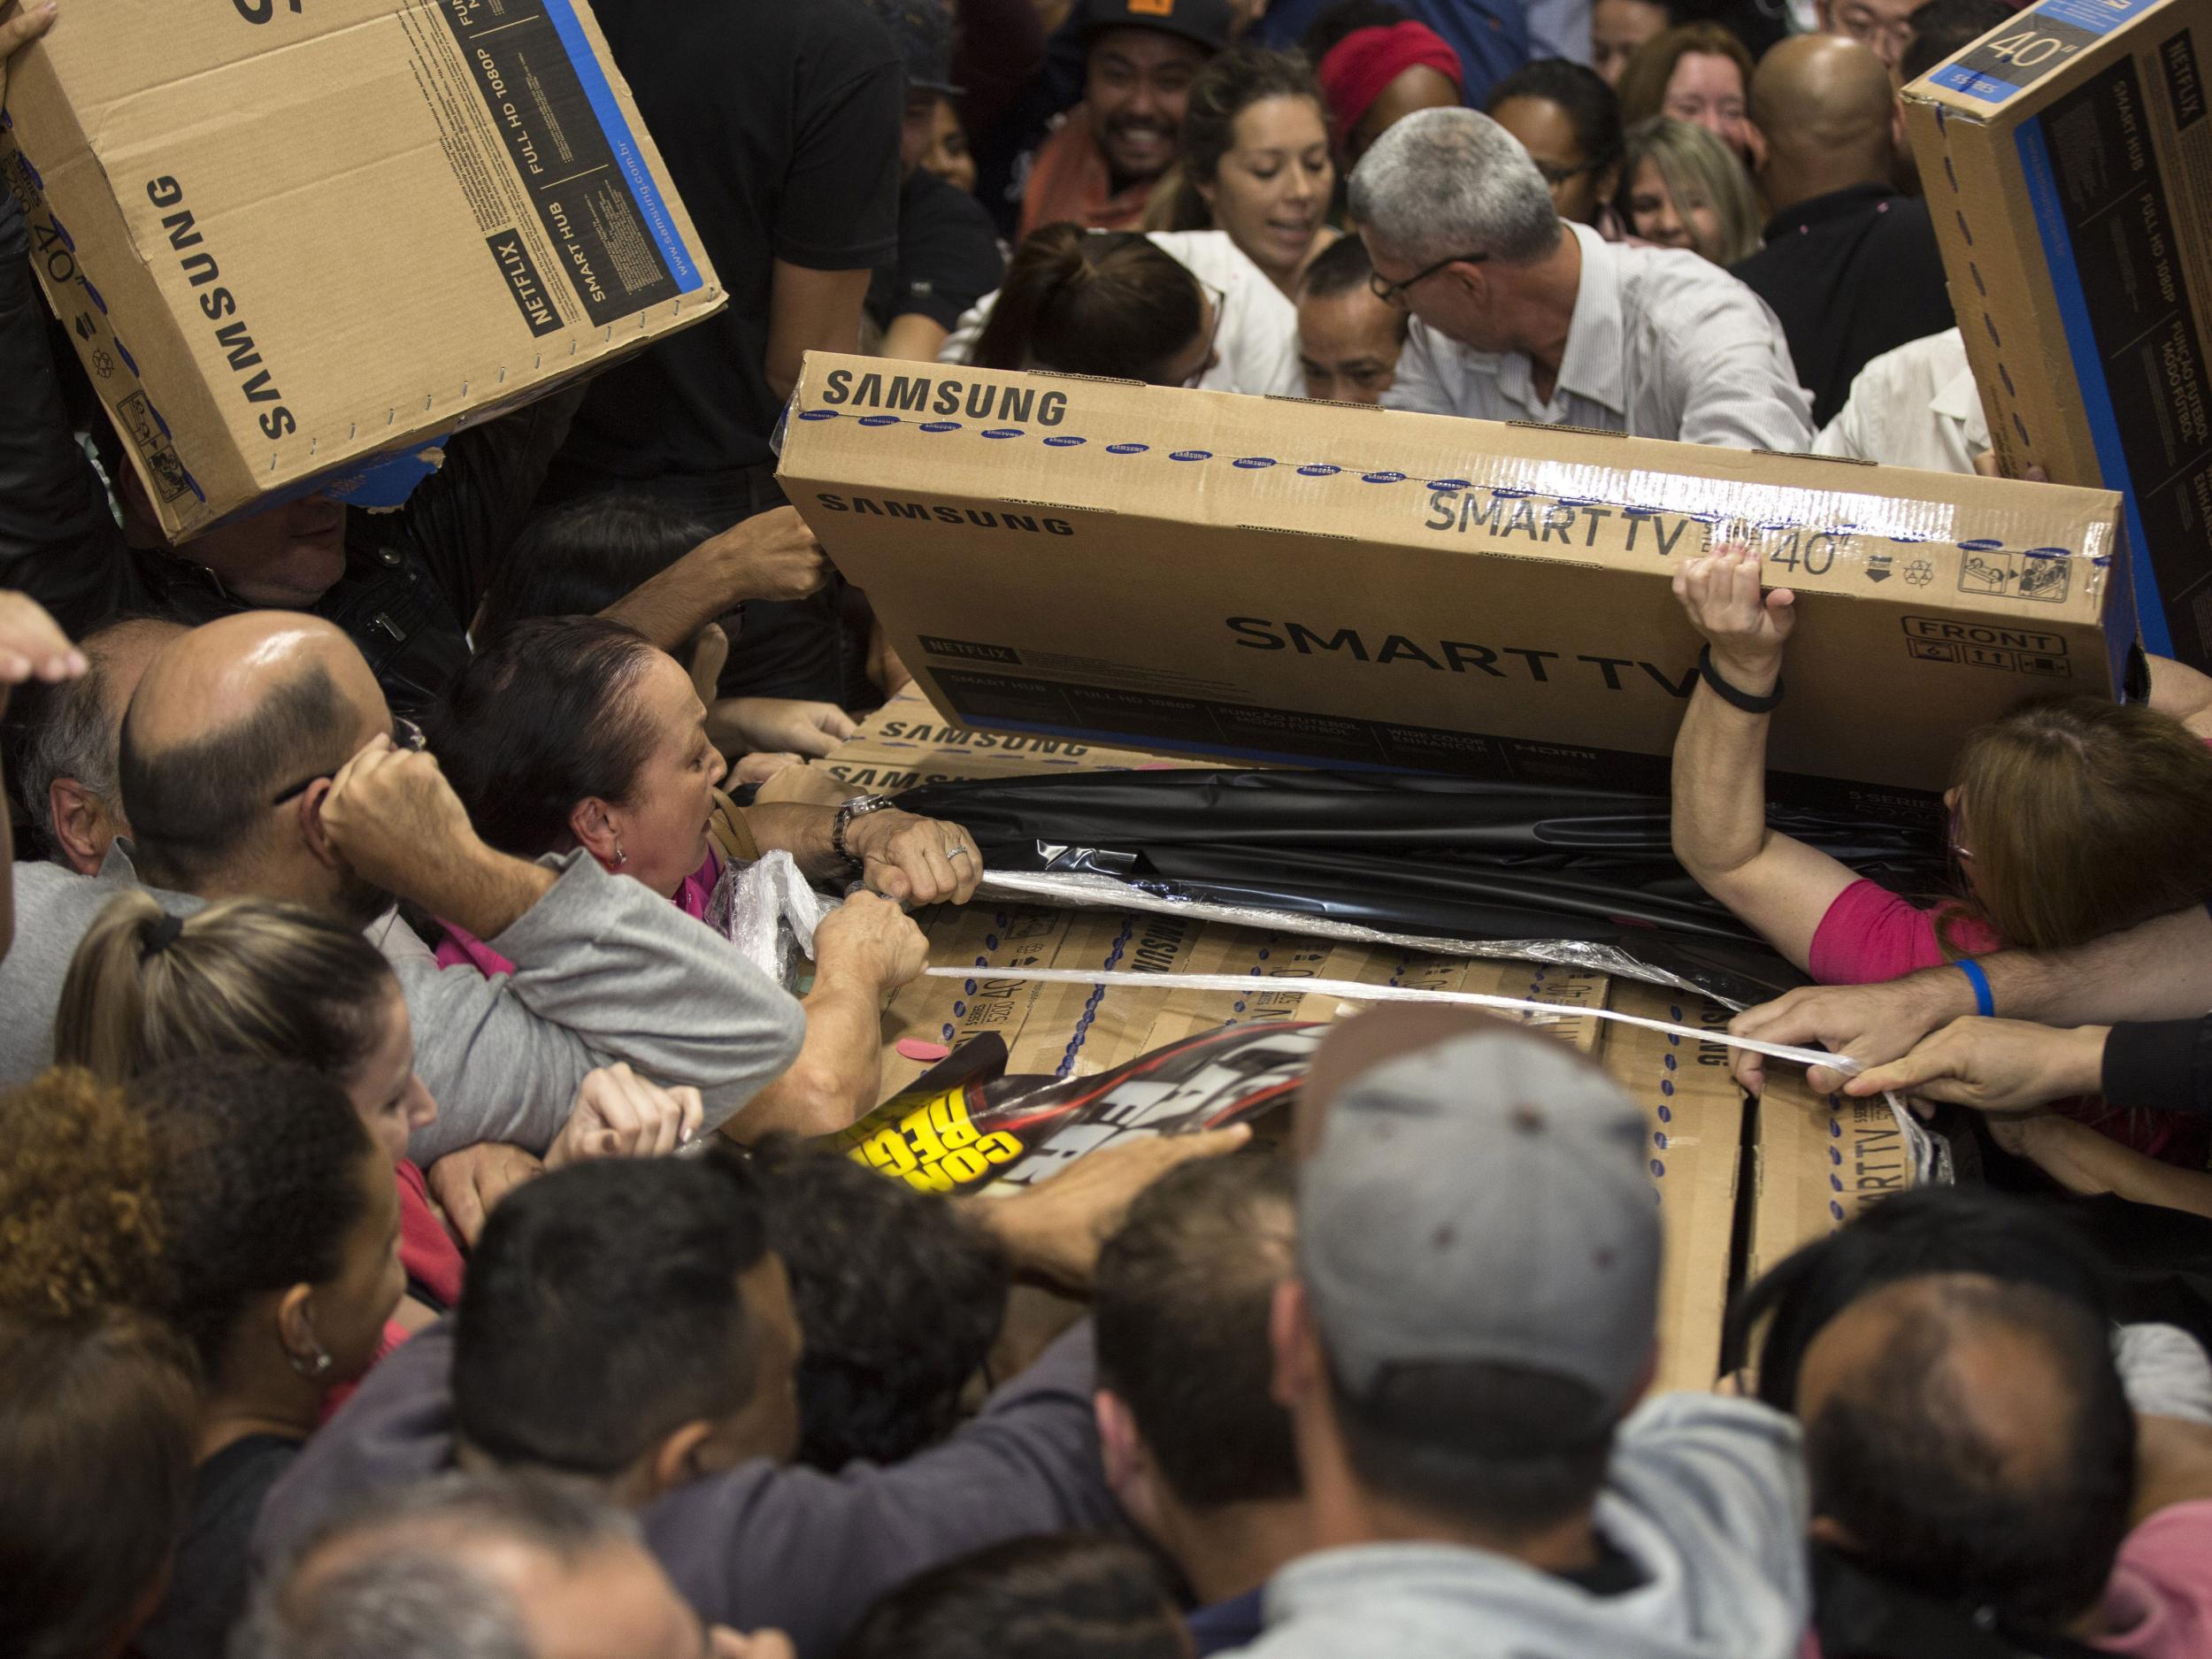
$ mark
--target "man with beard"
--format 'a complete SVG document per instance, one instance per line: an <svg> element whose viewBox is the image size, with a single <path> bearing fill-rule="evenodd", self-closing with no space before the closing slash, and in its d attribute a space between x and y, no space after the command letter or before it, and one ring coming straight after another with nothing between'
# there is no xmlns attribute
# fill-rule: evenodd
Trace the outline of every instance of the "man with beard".
<svg viewBox="0 0 2212 1659"><path fill-rule="evenodd" d="M1040 226L1070 220L1092 229L1138 229L1151 192L1177 157L1190 85L1208 60L1229 43L1234 19L1229 0L1081 0L1085 64L1084 98L1038 150L1024 195L1018 230L1023 237Z"/></svg>
<svg viewBox="0 0 2212 1659"><path fill-rule="evenodd" d="M365 659L334 624L295 612L255 610L181 634L150 664L123 721L119 772L122 807L132 829L89 878L49 864L19 866L16 945L0 964L0 1084L25 1080L50 1062L53 1013L77 941L119 889L142 886L174 917L220 899L249 895L292 902L365 927L393 960L411 1019L417 1073L443 1109L409 1148L420 1164L479 1142L511 1142L540 1153L551 1142L586 1071L619 1060L666 1084L698 1087L710 1122L724 1118L793 1062L804 1028L801 1007L726 941L638 881L611 874L580 850L533 863L494 851L480 840L411 722L395 718ZM397 899L486 939L516 964L513 974L488 979L472 967L441 970L407 928L383 916Z"/></svg>

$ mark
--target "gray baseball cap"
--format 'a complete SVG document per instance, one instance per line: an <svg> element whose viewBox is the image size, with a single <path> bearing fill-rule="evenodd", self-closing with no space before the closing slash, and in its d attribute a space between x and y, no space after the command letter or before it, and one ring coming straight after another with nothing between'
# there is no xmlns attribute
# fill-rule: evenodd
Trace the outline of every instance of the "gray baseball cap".
<svg viewBox="0 0 2212 1659"><path fill-rule="evenodd" d="M1610 1418L1632 1402L1653 1349L1662 1242L1656 1197L1644 1167L1647 1124L1639 1107L1595 1065L1550 1040L1498 1023L1496 1029L1455 1035L1372 1065L1345 1083L1329 1104L1319 1145L1301 1172L1298 1239L1301 1274L1339 1384L1365 1399L1405 1367L1486 1363L1565 1378L1594 1392Z"/></svg>

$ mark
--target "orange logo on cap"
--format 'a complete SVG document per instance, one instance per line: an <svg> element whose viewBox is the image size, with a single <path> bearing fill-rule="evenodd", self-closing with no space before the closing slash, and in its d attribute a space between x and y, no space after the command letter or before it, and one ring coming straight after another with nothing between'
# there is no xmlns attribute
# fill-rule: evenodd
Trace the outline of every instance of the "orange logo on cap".
<svg viewBox="0 0 2212 1659"><path fill-rule="evenodd" d="M1176 0L1127 0L1127 9L1133 14L1150 15L1165 18L1172 15Z"/></svg>

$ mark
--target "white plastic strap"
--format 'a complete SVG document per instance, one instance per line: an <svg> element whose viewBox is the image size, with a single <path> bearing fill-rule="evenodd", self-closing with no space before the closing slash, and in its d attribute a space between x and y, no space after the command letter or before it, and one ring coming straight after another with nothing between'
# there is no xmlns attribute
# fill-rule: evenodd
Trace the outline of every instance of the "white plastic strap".
<svg viewBox="0 0 2212 1659"><path fill-rule="evenodd" d="M929 977L959 979L987 978L995 981L1125 986L1155 990L1177 988L1234 992L1266 991L1327 995L1355 1002L1399 1001L1463 1004L1515 1013L1548 1022L1594 1018L1746 1050L1808 1066L1823 1066L1848 1075L1862 1069L1856 1062L1825 1051L1792 1047L1597 1008L1581 1009L1485 994L1446 991L1325 979L1272 979L1247 975L1133 972L1118 971L933 967L926 971Z"/></svg>

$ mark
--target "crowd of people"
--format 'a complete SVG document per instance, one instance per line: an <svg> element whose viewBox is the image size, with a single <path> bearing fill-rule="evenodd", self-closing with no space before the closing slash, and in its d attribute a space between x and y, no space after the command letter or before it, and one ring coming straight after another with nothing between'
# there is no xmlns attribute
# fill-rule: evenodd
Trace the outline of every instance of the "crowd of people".
<svg viewBox="0 0 2212 1659"><path fill-rule="evenodd" d="M777 426L812 350L1087 375L1970 472L1994 464L1901 117L1900 88L2010 15L1999 0L595 0L597 21L731 299L711 319L456 438L401 510L372 515L311 494L173 543L38 293L22 207L0 195L0 1653L46 1659L1199 1659L1210 1654L1931 1659L2212 1655L2212 678L2153 658L2140 696L2029 701L1969 738L1945 798L1953 891L1898 894L1768 825L1764 757L1796 609L1740 547L1684 551L1674 590L1704 648L1673 756L1672 846L1684 872L1814 983L1737 1017L1740 1035L1836 1055L1813 1088L1957 1115L1960 1179L1889 1198L1740 1287L1717 1388L1655 1394L1662 1256L1641 1106L1578 1053L1465 1009L1389 1005L1330 1028L1286 1125L1118 1141L1006 1197L918 1191L827 1148L883 1097L882 1010L927 964L917 910L974 898L984 856L967 829L838 784L818 763L910 679L880 623L780 493ZM729 895L763 865L835 895L797 985L736 941ZM0 112L10 60L69 20L70 0L0 5Z"/></svg>

